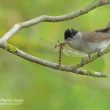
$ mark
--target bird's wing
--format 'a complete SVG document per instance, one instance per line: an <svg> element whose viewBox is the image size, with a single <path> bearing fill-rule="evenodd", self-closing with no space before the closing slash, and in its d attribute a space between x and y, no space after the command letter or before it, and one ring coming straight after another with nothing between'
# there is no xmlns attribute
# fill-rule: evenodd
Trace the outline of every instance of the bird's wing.
<svg viewBox="0 0 110 110"><path fill-rule="evenodd" d="M110 34L108 34L100 32L86 32L88 33L83 33L84 39L88 41L89 42L95 42L102 41L108 39L110 39Z"/></svg>

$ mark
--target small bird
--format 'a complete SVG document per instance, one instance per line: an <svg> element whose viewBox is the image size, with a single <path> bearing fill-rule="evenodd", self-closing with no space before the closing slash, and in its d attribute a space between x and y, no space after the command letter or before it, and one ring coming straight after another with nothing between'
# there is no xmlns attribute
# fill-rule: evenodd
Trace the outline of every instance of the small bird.
<svg viewBox="0 0 110 110"><path fill-rule="evenodd" d="M110 34L105 33L100 31L92 32L80 32L74 29L67 29L64 34L64 39L65 41L70 47L82 52L88 54L89 57L91 57L91 54L94 53L98 52L98 56L99 55L101 54L101 50L102 52L106 47L107 49L107 47L110 43Z"/></svg>

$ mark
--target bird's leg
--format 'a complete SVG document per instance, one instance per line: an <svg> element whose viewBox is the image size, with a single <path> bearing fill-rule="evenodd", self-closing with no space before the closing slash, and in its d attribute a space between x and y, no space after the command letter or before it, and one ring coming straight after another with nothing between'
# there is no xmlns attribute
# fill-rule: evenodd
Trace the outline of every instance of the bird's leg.
<svg viewBox="0 0 110 110"><path fill-rule="evenodd" d="M98 49L97 53L98 51L97 56L101 56L102 54L102 50Z"/></svg>
<svg viewBox="0 0 110 110"><path fill-rule="evenodd" d="M92 58L91 54L89 53L88 52L88 57L89 59Z"/></svg>
<svg viewBox="0 0 110 110"><path fill-rule="evenodd" d="M90 53L88 53L88 57L84 58L81 59L81 63L80 63L83 67L85 60L91 59L90 58L92 57Z"/></svg>
<svg viewBox="0 0 110 110"><path fill-rule="evenodd" d="M82 58L80 64L82 67L84 64L84 58Z"/></svg>

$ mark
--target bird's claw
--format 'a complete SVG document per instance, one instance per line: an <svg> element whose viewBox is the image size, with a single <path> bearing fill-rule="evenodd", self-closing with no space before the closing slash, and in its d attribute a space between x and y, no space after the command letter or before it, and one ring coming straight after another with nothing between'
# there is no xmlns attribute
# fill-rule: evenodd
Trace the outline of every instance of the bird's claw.
<svg viewBox="0 0 110 110"><path fill-rule="evenodd" d="M84 64L84 58L82 58L80 64L82 67Z"/></svg>
<svg viewBox="0 0 110 110"><path fill-rule="evenodd" d="M102 54L101 50L100 52L99 50L97 56L101 56Z"/></svg>

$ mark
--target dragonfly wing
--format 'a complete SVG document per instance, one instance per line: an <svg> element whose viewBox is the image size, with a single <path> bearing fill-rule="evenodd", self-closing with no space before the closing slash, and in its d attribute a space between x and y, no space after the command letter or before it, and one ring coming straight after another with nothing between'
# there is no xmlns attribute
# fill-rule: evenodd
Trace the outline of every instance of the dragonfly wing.
<svg viewBox="0 0 110 110"><path fill-rule="evenodd" d="M68 56L79 57L87 57L88 55L84 53L78 51L68 46L65 46L63 49L63 53Z"/></svg>
<svg viewBox="0 0 110 110"><path fill-rule="evenodd" d="M62 53L67 56L78 57L87 57L88 55L78 51L70 47L69 45L65 45L62 50ZM60 52L60 47L58 42L58 46L56 42L48 41L47 39L47 41L43 39L40 41L40 45L41 44L46 48L53 51L53 52L58 53Z"/></svg>

